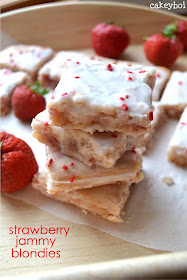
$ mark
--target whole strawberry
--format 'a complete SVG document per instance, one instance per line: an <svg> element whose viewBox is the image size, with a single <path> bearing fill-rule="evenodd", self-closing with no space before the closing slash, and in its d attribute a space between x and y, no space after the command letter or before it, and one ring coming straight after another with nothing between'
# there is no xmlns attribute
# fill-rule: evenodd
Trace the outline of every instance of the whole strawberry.
<svg viewBox="0 0 187 280"><path fill-rule="evenodd" d="M183 44L185 49L187 49L187 21L183 21L179 20L177 22L177 27L176 34L177 38L181 39L180 40Z"/></svg>
<svg viewBox="0 0 187 280"><path fill-rule="evenodd" d="M100 23L94 28L93 28L91 36L92 41L92 45L94 49L97 54L104 57L115 58L122 54L122 53L126 48L129 44L130 40L129 36L127 32L123 27L112 24Z"/></svg>
<svg viewBox="0 0 187 280"><path fill-rule="evenodd" d="M177 58L182 54L184 47L180 40L176 37L175 33L175 29L171 28L168 26L166 26L162 33L156 34L152 36L148 39L144 45L144 51L147 58L150 61L156 65L165 66L167 67L174 63Z"/></svg>
<svg viewBox="0 0 187 280"><path fill-rule="evenodd" d="M6 132L0 132L1 152L1 192L6 193L11 193L21 189L27 186L31 182L34 175L38 170L38 166L33 153L30 147L22 140Z"/></svg>
<svg viewBox="0 0 187 280"><path fill-rule="evenodd" d="M39 82L36 82L33 86L29 85L22 85L17 87L14 91L12 97L12 104L15 116L21 120L30 120L35 117L35 116L46 108L46 102L42 95L46 94L48 91L45 89L41 89L40 86Z"/></svg>

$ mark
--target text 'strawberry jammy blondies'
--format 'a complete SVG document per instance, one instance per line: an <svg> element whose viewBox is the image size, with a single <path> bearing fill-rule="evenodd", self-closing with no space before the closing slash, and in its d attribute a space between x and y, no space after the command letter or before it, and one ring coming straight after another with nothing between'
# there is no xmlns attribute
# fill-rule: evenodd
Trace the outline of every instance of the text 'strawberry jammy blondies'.
<svg viewBox="0 0 187 280"><path fill-rule="evenodd" d="M45 63L51 58L53 54L53 50L51 48L47 47L38 46L32 45L15 45L13 46L7 47L7 48L0 52L0 65L2 69L2 67L11 69L13 71L22 71L27 72L33 81L37 78L37 74L39 70L43 65Z"/></svg>
<svg viewBox="0 0 187 280"><path fill-rule="evenodd" d="M28 75L26 73L22 72L13 72L9 69L0 69L0 111L1 115L5 115L9 113L11 109L11 96L15 87L25 83L28 79Z"/></svg>
<svg viewBox="0 0 187 280"><path fill-rule="evenodd" d="M77 51L61 51L57 53L56 53L52 60L51 60L44 65L40 70L38 75L38 79L40 82L42 86L54 88L58 83L60 79L62 72L62 67L65 61L73 61L94 60L99 60L108 61L108 63L114 63L114 59L105 58L103 57L101 58L97 56L89 56L91 55L81 53Z"/></svg>
<svg viewBox="0 0 187 280"><path fill-rule="evenodd" d="M172 74L170 79L165 89L162 97L161 102L165 109L168 115L172 116L173 117L180 117L180 116L184 109L187 105L187 72L174 71Z"/></svg>
<svg viewBox="0 0 187 280"><path fill-rule="evenodd" d="M38 190L43 194L48 196L54 199L74 205L84 210L92 213L97 214L106 219L112 222L123 222L123 218L124 212L123 207L127 200L130 193L130 189L131 183L121 182L114 184L85 189L81 189L73 191L66 193L62 191L54 194L49 194L47 190L47 176L45 172L43 173L37 173L34 178L33 187ZM143 179L140 172L132 182L137 183Z"/></svg>
<svg viewBox="0 0 187 280"><path fill-rule="evenodd" d="M55 146L60 148L62 153L74 158L90 166L101 166L106 168L110 168L115 165L116 161L128 150L132 150L132 149L136 142L136 138L128 135L116 132L115 133L107 132L99 133L101 132L96 132L93 134L88 133L81 130L73 129L66 129L56 126L52 126L49 122L49 118L47 109L36 116L36 118L32 120L33 135L37 140L51 147Z"/></svg>
<svg viewBox="0 0 187 280"><path fill-rule="evenodd" d="M78 189L87 188L91 188L97 186L109 184L113 184L119 181L132 182L141 168L142 160L140 156L132 151L126 153L119 159L114 167L110 168L94 167L90 167L77 160L70 157L64 155L60 151L55 148L50 148L48 147L46 151L47 158L47 162L46 166L48 174L48 178L47 189L49 193L54 193L59 191L68 192Z"/></svg>
<svg viewBox="0 0 187 280"><path fill-rule="evenodd" d="M187 107L186 107L180 119L179 123L173 136L169 144L168 151L168 160L182 166L185 165L187 165Z"/></svg>
<svg viewBox="0 0 187 280"><path fill-rule="evenodd" d="M76 62L66 62L62 70L61 80L55 90L53 98L48 102L48 106L50 119L52 125L61 126L70 129L74 128L83 130L92 133L96 131L102 132L107 131L113 132L116 131L132 135L144 134L152 119L152 107L151 102L152 90L155 80L155 69L150 67L131 67L131 70L127 67L122 66L98 61L78 61Z"/></svg>

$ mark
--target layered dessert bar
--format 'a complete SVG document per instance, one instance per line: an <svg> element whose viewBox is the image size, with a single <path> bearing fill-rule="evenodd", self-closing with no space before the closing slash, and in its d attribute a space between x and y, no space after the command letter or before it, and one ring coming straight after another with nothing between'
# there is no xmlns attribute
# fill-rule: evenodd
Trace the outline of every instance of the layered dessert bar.
<svg viewBox="0 0 187 280"><path fill-rule="evenodd" d="M153 116L153 120L150 127L146 133L146 134L138 136L136 142L137 140L137 146L139 149L140 147L142 152L145 152L149 146L154 134L155 134L157 130L160 125L160 124L164 122L166 115L165 117L165 112L163 106L159 103L161 102L153 102L153 109L154 107Z"/></svg>
<svg viewBox="0 0 187 280"><path fill-rule="evenodd" d="M186 107L181 117L175 132L169 144L168 151L168 160L177 164L178 165L182 166L187 165L187 107Z"/></svg>
<svg viewBox="0 0 187 280"><path fill-rule="evenodd" d="M167 114L172 117L176 117L179 118L184 109L187 105L187 72L174 71L172 74L170 79L165 89L162 97L161 102L165 109Z"/></svg>
<svg viewBox="0 0 187 280"><path fill-rule="evenodd" d="M156 72L156 76L155 85L153 89L152 98L153 101L159 101L160 99L164 89L170 77L171 73L171 72L168 68L159 66L155 66ZM130 67L135 65L139 65L135 62L129 61L123 61L121 60L116 63L118 64L123 64ZM142 66L146 67L145 65Z"/></svg>
<svg viewBox="0 0 187 280"><path fill-rule="evenodd" d="M52 147L55 146L61 149L61 152L64 154L74 158L90 166L101 166L106 168L110 168L115 165L116 161L128 150L132 150L132 149L136 142L136 138L128 135L117 132L113 133L109 132L96 132L92 134L81 130L73 129L66 129L59 127L50 125L49 120L48 112L49 111L45 110L38 114L32 122L33 135L36 139L42 143Z"/></svg>
<svg viewBox="0 0 187 280"><path fill-rule="evenodd" d="M12 70L13 71L23 71L29 74L30 78L34 81L37 77L37 74L39 70L43 65L45 63L51 58L53 54L53 50L51 48L47 47L38 46L32 45L15 45L13 46L7 47L7 48L0 52L0 64L1 68L7 68Z"/></svg>
<svg viewBox="0 0 187 280"><path fill-rule="evenodd" d="M83 210L88 211L92 213L97 214L106 219L112 222L123 222L124 211L123 210L125 204L129 196L131 183L122 182L115 184L111 184L103 186L96 187L88 189L81 189L73 191L66 193L62 191L54 194L49 194L47 190L47 181L48 175L44 172L42 173L37 173L34 178L33 183L33 187L38 190L43 194L57 200L71 204L80 208ZM143 175L140 171L137 176L134 178L133 183L138 183L143 179Z"/></svg>
<svg viewBox="0 0 187 280"><path fill-rule="evenodd" d="M61 51L56 53L54 57L41 68L38 74L38 79L40 82L42 86L47 87L55 88L59 81L62 73L62 65L67 61L73 61L94 60L99 60L108 61L108 63L112 63L116 62L112 59L96 56L92 56L76 51Z"/></svg>
<svg viewBox="0 0 187 280"><path fill-rule="evenodd" d="M14 89L18 86L25 83L28 79L28 75L26 73L22 72L12 72L11 70L7 69L0 69L0 112L2 116L7 114L10 112L11 108L11 97Z"/></svg>
<svg viewBox="0 0 187 280"><path fill-rule="evenodd" d="M86 188L90 188L102 185L113 184L119 181L124 181L129 182L133 181L137 174L141 168L142 162L140 155L131 151L127 152L117 161L116 165L111 168L94 167L90 167L77 160L67 156L63 154L55 148L51 148L47 147L46 152L47 158L47 162L46 166L48 174L48 181L47 188L49 193L54 193L60 191L67 192L78 189Z"/></svg>
<svg viewBox="0 0 187 280"><path fill-rule="evenodd" d="M84 59L88 59L88 56L82 53L74 51L61 51L57 53L56 53L54 57L41 68L38 74L38 79L40 82L41 86L50 87L55 88L58 83L60 79L62 70L62 66L64 63L64 62L73 60L74 61L81 61Z"/></svg>
<svg viewBox="0 0 187 280"><path fill-rule="evenodd" d="M49 116L52 125L72 129L80 129L90 133L108 131L113 132L117 131L131 135L136 135L145 133L152 120L152 111L151 98L155 80L155 69L151 67L145 67L137 66L131 67L131 71L123 65L108 64L105 62L89 60L89 61L66 62L62 69L62 75L60 81L55 90L53 98L48 102Z"/></svg>

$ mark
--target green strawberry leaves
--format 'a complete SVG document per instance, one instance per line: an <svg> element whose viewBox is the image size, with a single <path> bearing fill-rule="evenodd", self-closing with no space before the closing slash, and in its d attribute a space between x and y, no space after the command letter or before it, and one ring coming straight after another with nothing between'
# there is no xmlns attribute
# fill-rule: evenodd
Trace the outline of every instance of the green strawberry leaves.
<svg viewBox="0 0 187 280"><path fill-rule="evenodd" d="M177 32L177 21L174 21L174 22L166 26L165 27L162 32L162 35L169 38L170 39L175 39L176 37L175 33Z"/></svg>
<svg viewBox="0 0 187 280"><path fill-rule="evenodd" d="M46 94L50 91L45 88L42 88L40 85L39 81L37 81L32 85L29 83L26 84L29 86L29 87L33 92L42 96L46 95Z"/></svg>

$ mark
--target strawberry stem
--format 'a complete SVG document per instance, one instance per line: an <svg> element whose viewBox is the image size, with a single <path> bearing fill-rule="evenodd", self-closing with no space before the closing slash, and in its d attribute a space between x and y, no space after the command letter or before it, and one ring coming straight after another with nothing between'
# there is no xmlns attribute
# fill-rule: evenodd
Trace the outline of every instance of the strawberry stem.
<svg viewBox="0 0 187 280"><path fill-rule="evenodd" d="M177 21L175 20L174 22L166 26L165 27L162 32L162 35L169 38L170 39L174 39L176 38L175 34L177 30Z"/></svg>
<svg viewBox="0 0 187 280"><path fill-rule="evenodd" d="M46 95L46 94L50 91L45 88L42 88L40 85L39 81L37 81L32 85L29 83L26 84L29 86L29 87L33 92L42 96Z"/></svg>

